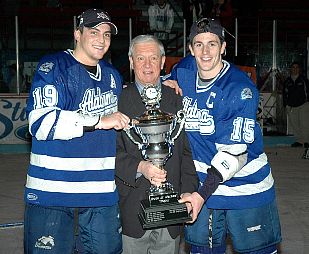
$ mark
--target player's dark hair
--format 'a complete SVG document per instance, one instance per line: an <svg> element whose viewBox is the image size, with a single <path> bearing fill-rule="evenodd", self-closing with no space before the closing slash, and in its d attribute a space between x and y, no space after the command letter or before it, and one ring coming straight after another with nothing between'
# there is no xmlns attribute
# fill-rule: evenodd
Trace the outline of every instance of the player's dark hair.
<svg viewBox="0 0 309 254"><path fill-rule="evenodd" d="M85 26L79 26L81 27L77 27L76 30L78 30L82 33L83 33L84 27Z"/></svg>

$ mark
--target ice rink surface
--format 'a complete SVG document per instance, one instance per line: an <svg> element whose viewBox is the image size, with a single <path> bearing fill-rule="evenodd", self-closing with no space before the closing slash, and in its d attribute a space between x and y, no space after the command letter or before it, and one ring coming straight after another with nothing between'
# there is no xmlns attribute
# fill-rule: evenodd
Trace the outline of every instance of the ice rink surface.
<svg viewBox="0 0 309 254"><path fill-rule="evenodd" d="M291 148L287 146L273 146L264 148L270 162L276 185L277 199L281 221L283 241L280 245L280 254L308 254L309 248L309 159L301 159L305 148ZM7 154L0 154L0 250L0 254L23 254L23 212L24 208L23 197L23 193L28 163L29 163L29 153L11 153ZM226 254L233 253L230 247Z"/></svg>

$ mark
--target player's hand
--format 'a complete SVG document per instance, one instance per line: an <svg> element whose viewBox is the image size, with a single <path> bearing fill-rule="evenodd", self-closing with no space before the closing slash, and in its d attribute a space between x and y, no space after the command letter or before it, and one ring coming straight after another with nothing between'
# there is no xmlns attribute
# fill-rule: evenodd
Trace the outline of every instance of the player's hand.
<svg viewBox="0 0 309 254"><path fill-rule="evenodd" d="M124 114L120 112L116 112L114 113L109 115L103 116L101 118L97 125L96 124L95 129L110 129L115 128L113 129L119 130L124 128L128 128L130 120L130 118Z"/></svg>
<svg viewBox="0 0 309 254"><path fill-rule="evenodd" d="M164 85L172 88L175 89L175 93L181 95L181 96L183 95L182 90L179 86L177 81L175 80L165 80L163 83Z"/></svg>
<svg viewBox="0 0 309 254"><path fill-rule="evenodd" d="M204 200L197 192L193 192L192 194L187 193L180 198L179 203L188 203L192 206L187 206L189 214L191 215L192 219L189 223L193 223L197 218L198 215L201 210L203 205L204 205Z"/></svg>
<svg viewBox="0 0 309 254"><path fill-rule="evenodd" d="M190 202L185 202L189 215L190 214L192 210L192 206ZM183 198L191 195L191 193L182 193L180 196L181 200Z"/></svg>
<svg viewBox="0 0 309 254"><path fill-rule="evenodd" d="M149 180L151 184L159 187L164 181L166 181L167 172L155 166L150 162L148 161L141 161L138 166L138 172L142 173L143 174L145 178Z"/></svg>

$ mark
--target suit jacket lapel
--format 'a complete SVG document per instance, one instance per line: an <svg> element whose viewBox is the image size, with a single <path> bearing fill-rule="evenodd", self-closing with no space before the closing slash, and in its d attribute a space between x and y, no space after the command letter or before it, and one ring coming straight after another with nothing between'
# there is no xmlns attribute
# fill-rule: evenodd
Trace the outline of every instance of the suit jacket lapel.
<svg viewBox="0 0 309 254"><path fill-rule="evenodd" d="M133 82L132 86L133 86L131 90L130 97L128 100L130 103L129 107L131 107L130 111L133 112L140 112L141 115L145 110L146 109L144 104L142 100L139 92L135 84ZM135 115L138 116L140 115Z"/></svg>

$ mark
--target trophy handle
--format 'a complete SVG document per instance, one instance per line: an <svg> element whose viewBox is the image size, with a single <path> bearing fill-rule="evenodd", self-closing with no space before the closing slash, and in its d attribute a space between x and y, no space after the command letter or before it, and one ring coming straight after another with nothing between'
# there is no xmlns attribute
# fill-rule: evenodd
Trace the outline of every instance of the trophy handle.
<svg viewBox="0 0 309 254"><path fill-rule="evenodd" d="M144 146L143 144L135 140L133 136L131 135L131 131L132 127L133 129L137 129L135 127L135 124L131 122L130 121L129 126L130 127L126 128L123 129L126 133L129 138L133 143L137 145L139 150L142 150Z"/></svg>
<svg viewBox="0 0 309 254"><path fill-rule="evenodd" d="M175 127L177 122L178 124L179 122L180 126L176 134L172 139L171 137L171 144L174 145L174 141L177 139L181 132L184 126L185 120L185 111L183 110L179 110L177 113L176 121L175 122ZM174 127L172 131L176 128Z"/></svg>

